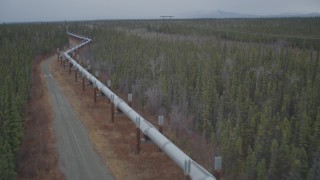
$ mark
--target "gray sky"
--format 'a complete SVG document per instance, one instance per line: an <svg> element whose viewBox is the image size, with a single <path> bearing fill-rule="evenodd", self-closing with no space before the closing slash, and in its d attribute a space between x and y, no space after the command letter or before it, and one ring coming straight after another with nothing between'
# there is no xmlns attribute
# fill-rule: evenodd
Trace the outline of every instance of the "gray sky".
<svg viewBox="0 0 320 180"><path fill-rule="evenodd" d="M320 13L320 0L160 0L157 1L153 0L89 0L85 1L81 0L0 0L0 23L5 22L19 22L42 21L86 20L100 19L147 18L145 19L158 18L162 15L173 15L177 18L183 18L196 12L209 12L218 10L238 13L260 15L269 15L289 13Z"/></svg>

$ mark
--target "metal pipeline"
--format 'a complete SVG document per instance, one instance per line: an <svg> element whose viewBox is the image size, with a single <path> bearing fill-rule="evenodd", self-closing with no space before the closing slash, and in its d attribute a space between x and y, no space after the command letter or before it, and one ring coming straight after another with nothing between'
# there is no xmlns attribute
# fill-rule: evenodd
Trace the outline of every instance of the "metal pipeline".
<svg viewBox="0 0 320 180"><path fill-rule="evenodd" d="M100 90L105 96L109 98L112 103L118 108L132 121L137 125L142 132L146 135L166 154L184 171L185 175L188 175L191 179L204 180L215 180L215 177L200 165L194 161L167 138L156 129L152 124L142 117L134 110L123 100L110 90L107 86L102 83L91 74L84 68L68 55L71 53L81 47L91 42L91 39L79 36L72 33L68 33L68 35L81 39L85 41L78 45L68 50L64 53L65 58L77 69L81 72L82 76L86 78L93 83L93 86Z"/></svg>

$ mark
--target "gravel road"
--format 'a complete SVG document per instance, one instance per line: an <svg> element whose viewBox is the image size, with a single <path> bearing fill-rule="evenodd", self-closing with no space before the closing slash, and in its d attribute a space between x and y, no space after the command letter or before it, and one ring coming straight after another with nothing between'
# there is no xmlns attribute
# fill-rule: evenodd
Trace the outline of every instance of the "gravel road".
<svg viewBox="0 0 320 180"><path fill-rule="evenodd" d="M56 139L56 145L58 149L59 157L59 165L62 171L65 175L66 179L87 180L114 179L103 163L101 159L93 148L89 140L88 134L86 129L81 122L79 117L74 111L63 94L51 73L49 67L50 63L53 63L56 59L56 55L55 55L45 60L41 65L42 76L44 77L48 90L54 118L53 122Z"/></svg>

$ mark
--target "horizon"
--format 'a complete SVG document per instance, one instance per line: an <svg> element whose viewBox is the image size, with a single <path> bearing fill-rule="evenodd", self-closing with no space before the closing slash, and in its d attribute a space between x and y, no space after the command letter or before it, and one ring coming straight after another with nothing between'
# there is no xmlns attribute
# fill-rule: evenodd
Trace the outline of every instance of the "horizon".
<svg viewBox="0 0 320 180"><path fill-rule="evenodd" d="M173 15L171 20L182 20L213 19L263 19L267 19L288 18L320 18L320 13L315 12L313 13L302 14L296 13L287 13L275 15L260 15L244 14L240 14L232 12L229 12L217 10L216 12L221 11L219 12L234 14L238 15L239 16L225 17L203 17L200 15L197 17L187 17L177 18ZM20 21L4 22L0 22L0 24L23 24L36 23L34 24L41 23L53 23L76 22L97 21L124 21L129 20L127 21L133 20L131 21L138 20L163 20L162 16L157 17L159 18L114 18L106 19L108 18L102 19L74 19L70 20L66 19L62 20L55 20L41 21L43 20L35 21L37 20L31 21Z"/></svg>
<svg viewBox="0 0 320 180"><path fill-rule="evenodd" d="M191 0L179 0L169 1L171 0L155 1L139 0L135 1L121 0L122 1L110 0L106 1L100 0L94 0L90 2L86 2L73 0L61 1L58 0L54 1L47 0L43 1L37 0L32 0L22 3L18 0L3 0L0 4L0 23L44 22L75 21L102 20L142 19L161 19L160 16L165 15L172 15L176 19L216 18L212 14L220 12L258 16L279 16L287 14L294 14L299 15L316 13L320 13L320 1L316 0L306 0L302 2L299 0L283 0L279 2L276 0L241 0L234 2L230 0L202 0L195 2Z"/></svg>

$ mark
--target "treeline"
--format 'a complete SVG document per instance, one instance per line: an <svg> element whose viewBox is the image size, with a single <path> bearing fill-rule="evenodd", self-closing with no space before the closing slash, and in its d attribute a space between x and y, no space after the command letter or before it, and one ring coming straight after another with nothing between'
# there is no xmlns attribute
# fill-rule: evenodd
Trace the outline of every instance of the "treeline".
<svg viewBox="0 0 320 180"><path fill-rule="evenodd" d="M43 55L54 50L56 48L66 44L67 38L64 27L59 24L2 24L0 27L0 107L0 179L14 179L16 174L16 156L19 151L23 135L24 127L24 111L27 100L30 98L29 93L32 69L32 62L36 55Z"/></svg>
<svg viewBox="0 0 320 180"><path fill-rule="evenodd" d="M160 21L156 23L148 23L145 27L150 31L157 31L161 33L175 34L179 34L204 37L212 36L234 41L242 42L275 43L283 43L283 41L277 42L280 40L284 39L286 43L293 47L312 49L319 49L320 47L319 40L320 34L317 29L320 25L319 21L320 17L315 17L311 18L270 18L262 19L264 18L250 19L214 19L190 20L186 21L176 20L172 20Z"/></svg>
<svg viewBox="0 0 320 180"><path fill-rule="evenodd" d="M114 88L124 92L132 92L139 101L139 108L146 108L155 114L167 114L171 119L171 125L178 135L187 134L191 135L196 132L201 132L209 145L215 152L209 157L201 157L207 160L207 164L212 165L212 156L221 155L223 159L224 179L317 179L320 175L320 53L318 46L319 40L312 41L313 45L298 48L291 39L279 38L275 41L266 41L264 37L246 35L245 40L237 40L243 38L241 33L233 33L234 39L227 38L214 31L204 39L201 35L194 34L198 40L190 40L181 36L178 41L170 41L166 39L151 38L129 33L133 28L132 23L128 27L118 22L115 26L109 23L104 24L99 21L99 25L71 27L74 32L87 33L93 36L94 42L90 48L80 56L83 64L90 63L94 71L99 69L101 81L111 79ZM247 30L263 29L266 33L274 33L278 26L282 33L286 33L288 24L294 25L291 29L299 28L299 35L306 36L313 31L317 36L320 25L316 18L297 19L221 20L226 23ZM219 20L193 21L185 21L171 22L166 29L173 29L177 26L183 27L184 23L189 25L174 33L180 35L189 34L189 27L209 27L208 23L213 26L219 26ZM300 27L305 25L306 22L309 26L304 31ZM199 158L207 149L202 149L202 152L197 152ZM122 31L119 27L127 29Z"/></svg>
<svg viewBox="0 0 320 180"><path fill-rule="evenodd" d="M304 49L313 49L318 50L320 47L319 39L320 33L317 29L320 25L320 17L301 18L297 17L290 18L273 18L239 19L213 19L179 20L171 19L173 20L133 20L91 21L73 22L69 23L74 28L81 32L85 32L92 35L92 31L77 27L84 26L94 28L99 26L110 27L121 27L127 29L145 29L150 32L156 32L160 34L181 35L187 36L208 38L217 37L222 39L240 42L248 42L285 44L289 46Z"/></svg>

